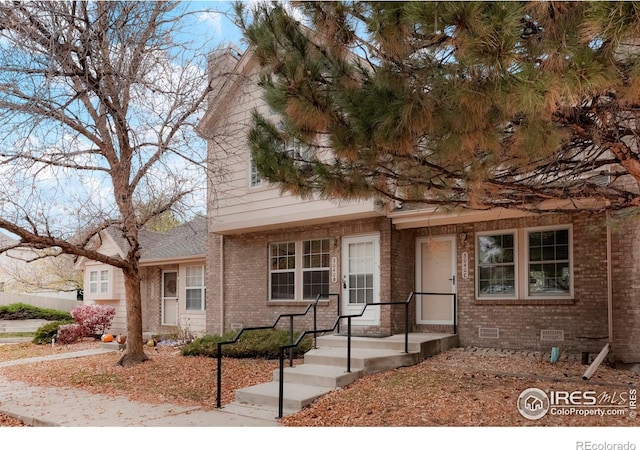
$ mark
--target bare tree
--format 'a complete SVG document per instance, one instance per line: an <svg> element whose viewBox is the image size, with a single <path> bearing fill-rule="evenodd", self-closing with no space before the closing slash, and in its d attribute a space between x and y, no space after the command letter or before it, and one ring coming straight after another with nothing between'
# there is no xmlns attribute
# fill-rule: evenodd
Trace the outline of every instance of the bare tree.
<svg viewBox="0 0 640 450"><path fill-rule="evenodd" d="M180 2L94 2L66 1L62 2L4 2L0 4L0 172L3 181L0 187L0 227L18 236L21 245L89 258L121 269L125 278L128 334L127 351L119 363L125 365L146 360L143 345L139 262L140 252L138 232L150 220L170 210L185 208L196 191L203 190L205 148L195 129L211 86L206 70L207 48L180 41L187 14ZM88 245L99 232L114 224L120 230L127 247L125 257L100 254ZM140 204L154 204L142 213L135 208Z"/></svg>
<svg viewBox="0 0 640 450"><path fill-rule="evenodd" d="M82 287L82 274L75 268L73 255L59 254L54 250L54 255L50 257L51 249L39 250L12 248L8 245L6 250L0 257L3 266L0 270L0 279L4 284L4 291L18 293L77 293Z"/></svg>

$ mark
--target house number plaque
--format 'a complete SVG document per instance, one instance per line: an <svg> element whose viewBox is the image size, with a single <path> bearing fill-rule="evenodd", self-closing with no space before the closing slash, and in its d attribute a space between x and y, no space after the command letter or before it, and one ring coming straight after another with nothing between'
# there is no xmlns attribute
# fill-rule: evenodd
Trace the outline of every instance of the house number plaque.
<svg viewBox="0 0 640 450"><path fill-rule="evenodd" d="M461 256L462 260L462 278L466 280L467 278L468 280L469 272L469 267L468 252L463 252Z"/></svg>
<svg viewBox="0 0 640 450"><path fill-rule="evenodd" d="M333 283L337 283L338 279L337 268L337 257L333 256L331 260L331 282Z"/></svg>

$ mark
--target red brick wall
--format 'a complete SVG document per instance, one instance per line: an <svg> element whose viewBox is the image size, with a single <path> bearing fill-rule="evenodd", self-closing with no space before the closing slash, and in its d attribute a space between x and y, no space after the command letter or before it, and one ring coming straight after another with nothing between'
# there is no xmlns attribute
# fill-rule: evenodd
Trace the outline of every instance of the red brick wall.
<svg viewBox="0 0 640 450"><path fill-rule="evenodd" d="M220 236L213 235L210 241L207 264L208 281L207 298L207 327L209 333L220 334L221 315L224 314L224 332L228 331L235 325L240 324L245 327L271 325L280 314L304 312L308 302L284 301L269 301L268 247L270 243L328 238L333 240L329 257L338 259L338 281L330 285L330 293L341 293L341 237L363 234L380 233L381 251L381 300L385 300L391 295L392 289L391 279L390 238L392 230L388 219L369 219L337 223L325 224L306 227L288 228L263 232L224 236L224 275L220 274L219 268L220 254ZM317 324L322 328L332 326L337 316L337 298L332 296L328 301L321 301L317 309ZM390 333L390 313L388 308L381 313L381 327L374 329L353 329L359 334L371 334ZM294 318L295 329L308 329L312 327L312 317L310 311L308 319ZM222 294L224 297L224 313L220 306Z"/></svg>
<svg viewBox="0 0 640 450"><path fill-rule="evenodd" d="M268 302L268 243L310 239L333 238L335 243L330 253L341 266L341 237L379 232L381 248L381 301L404 301L415 288L415 240L421 236L457 235L458 297L458 331L461 346L497 347L548 351L553 345L569 352L599 352L608 339L607 232L603 215L550 214L543 216L408 230L396 230L388 219L362 220L224 237L224 257L225 271L222 292L219 266L221 241L219 236L212 236L207 263L207 326L210 333L220 333L221 318L220 295L224 291L224 330L229 330L233 324L252 326L271 324L279 314L303 311L306 306L303 302ZM525 300L479 300L475 298L475 232L518 229L563 224L572 224L574 299ZM614 353L617 360L640 361L640 355L635 343L640 341L640 315L639 296L640 262L639 253L640 227L636 230L635 223L614 230L612 242L614 326ZM354 330L360 334L378 334L399 333L404 330L404 307L382 307L381 328ZM337 311L336 298L331 299L318 308L319 325L326 326L332 324ZM540 341L540 330L564 330L564 341ZM468 252L469 274L467 281L461 278L461 254ZM479 328L499 328L498 339L479 337ZM429 327L415 324L415 304L411 304L411 330L426 331ZM340 292L341 272L337 282L331 286L331 292ZM310 319L295 325L305 328L311 327ZM440 327L437 331L451 332L451 327Z"/></svg>
<svg viewBox="0 0 640 450"><path fill-rule="evenodd" d="M640 362L640 218L620 215L612 218L612 235L611 233L613 275L612 279L613 301L613 350L616 360L625 363Z"/></svg>
<svg viewBox="0 0 640 450"><path fill-rule="evenodd" d="M458 235L458 331L461 346L472 346L540 350L548 350L553 346L558 346L563 350L574 352L588 351L597 353L607 341L608 332L607 317L607 274L606 231L602 217L576 216L557 214L519 219L501 220L418 230L417 236L451 234ZM475 298L475 233L484 231L507 230L562 224L573 224L574 300L563 299L537 300L480 300ZM540 340L540 330L564 330L564 340L555 342ZM467 281L461 278L461 254L467 251L469 259L469 275ZM480 338L479 328L498 328L499 338Z"/></svg>

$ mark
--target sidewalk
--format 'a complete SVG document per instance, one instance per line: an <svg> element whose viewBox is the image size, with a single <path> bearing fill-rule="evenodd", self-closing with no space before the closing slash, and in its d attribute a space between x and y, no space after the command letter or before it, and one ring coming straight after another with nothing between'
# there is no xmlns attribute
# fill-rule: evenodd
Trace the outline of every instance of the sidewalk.
<svg viewBox="0 0 640 450"><path fill-rule="evenodd" d="M133 401L121 396L115 397L91 393L75 388L58 388L31 386L22 382L10 381L0 376L0 413L21 419L26 425L52 427L58 426L67 427L264 427L280 426L275 416L278 412L271 410L264 410L236 404L228 405L218 410L205 410L200 407L188 407L172 404L150 404ZM26 365L25 370L28 370L28 364L48 359L74 358L114 351L101 348L55 355L47 357L16 360L0 363L0 367L22 364Z"/></svg>

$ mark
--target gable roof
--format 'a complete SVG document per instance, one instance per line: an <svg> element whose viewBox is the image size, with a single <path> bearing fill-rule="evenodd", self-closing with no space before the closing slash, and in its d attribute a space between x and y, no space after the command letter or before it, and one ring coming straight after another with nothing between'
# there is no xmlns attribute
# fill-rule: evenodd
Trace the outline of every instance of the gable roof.
<svg viewBox="0 0 640 450"><path fill-rule="evenodd" d="M206 257L207 220L202 216L198 216L191 221L165 232L156 232L142 229L139 234L139 239L141 252L140 265L146 265L159 264L191 259L200 259ZM126 242L116 227L111 227L104 231L113 241L120 250L121 255L125 255L127 246Z"/></svg>
<svg viewBox="0 0 640 450"><path fill-rule="evenodd" d="M180 259L195 257L204 257L206 254L207 225L205 217L199 216L187 223L181 225L165 233L148 232L144 231L140 233L141 249L141 263L151 261L161 260Z"/></svg>

